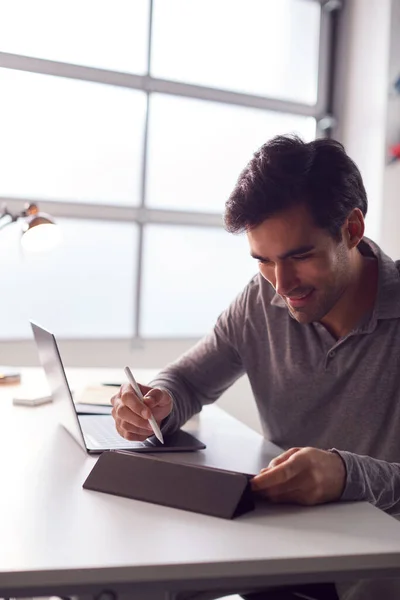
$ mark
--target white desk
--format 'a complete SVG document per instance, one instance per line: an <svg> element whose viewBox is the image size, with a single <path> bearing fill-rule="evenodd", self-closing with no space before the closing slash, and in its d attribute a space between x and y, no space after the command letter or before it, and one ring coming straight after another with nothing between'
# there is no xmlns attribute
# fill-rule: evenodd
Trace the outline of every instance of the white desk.
<svg viewBox="0 0 400 600"><path fill-rule="evenodd" d="M233 590L256 586L395 575L399 574L400 558L400 523L365 503L327 505L313 508L266 506L233 521L229 521L85 490L81 487L96 459L85 454L64 429L54 424L55 406L51 404L35 408L13 407L10 401L16 387L0 387L0 431L1 469L0 524L0 596L18 596L82 594L98 594L105 590L143 600L169 597L164 592L203 589ZM206 452L185 455L185 460L247 470L265 465L274 449L257 434L215 407L209 407L187 427L208 445ZM68 372L71 384L109 380L118 375L115 371L74 369ZM38 369L22 371L28 377L37 376ZM147 373L138 373L138 380L148 379Z"/></svg>

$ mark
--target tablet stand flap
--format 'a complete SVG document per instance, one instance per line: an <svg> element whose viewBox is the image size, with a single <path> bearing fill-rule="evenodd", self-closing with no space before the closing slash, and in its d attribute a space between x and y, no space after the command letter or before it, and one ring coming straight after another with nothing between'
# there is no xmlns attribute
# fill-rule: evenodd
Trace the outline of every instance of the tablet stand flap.
<svg viewBox="0 0 400 600"><path fill-rule="evenodd" d="M83 485L83 488L154 503L223 518L231 519L254 508L248 477L244 474L195 465L169 462L155 456L121 451L109 451L101 454L98 460Z"/></svg>

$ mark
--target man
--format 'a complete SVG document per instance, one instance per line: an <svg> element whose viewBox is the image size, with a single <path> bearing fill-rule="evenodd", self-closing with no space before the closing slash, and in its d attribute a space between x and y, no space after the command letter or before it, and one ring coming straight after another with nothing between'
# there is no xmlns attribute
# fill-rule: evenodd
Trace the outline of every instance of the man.
<svg viewBox="0 0 400 600"><path fill-rule="evenodd" d="M243 171L226 205L225 222L228 232L246 232L252 256L258 261L259 272L217 321L213 331L179 359L162 371L149 387L142 386L148 408L143 409L128 384L113 399L113 414L118 432L127 439L143 440L151 433L147 421L151 411L165 432L177 429L204 405L213 402L245 372L249 377L266 438L287 450L252 480L253 490L271 501L311 504L343 500L366 500L395 516L400 516L400 330L400 265L385 256L378 246L364 237L364 220L367 210L367 198L359 170L337 141L322 139L305 143L295 136L278 136L262 146ZM367 598L374 584L358 584L345 598Z"/></svg>

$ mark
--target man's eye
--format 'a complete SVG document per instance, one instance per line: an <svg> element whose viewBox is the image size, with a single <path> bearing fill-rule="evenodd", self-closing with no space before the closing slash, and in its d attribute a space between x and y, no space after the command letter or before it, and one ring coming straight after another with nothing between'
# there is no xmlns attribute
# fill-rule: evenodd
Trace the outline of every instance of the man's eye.
<svg viewBox="0 0 400 600"><path fill-rule="evenodd" d="M302 261L300 260L305 260L309 258L311 258L312 255L310 254L306 254L302 255L299 255L291 257L295 260Z"/></svg>
<svg viewBox="0 0 400 600"><path fill-rule="evenodd" d="M268 265L272 264L271 261L268 261L259 259L258 262L260 264L264 265Z"/></svg>

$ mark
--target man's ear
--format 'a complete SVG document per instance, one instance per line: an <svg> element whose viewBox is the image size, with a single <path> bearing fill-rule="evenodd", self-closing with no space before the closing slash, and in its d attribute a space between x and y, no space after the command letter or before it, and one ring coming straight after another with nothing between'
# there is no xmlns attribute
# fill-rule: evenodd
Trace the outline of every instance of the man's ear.
<svg viewBox="0 0 400 600"><path fill-rule="evenodd" d="M354 208L351 212L347 218L345 223L343 227L344 229L343 233L349 249L356 247L364 236L365 226L364 218L362 213L359 208Z"/></svg>

